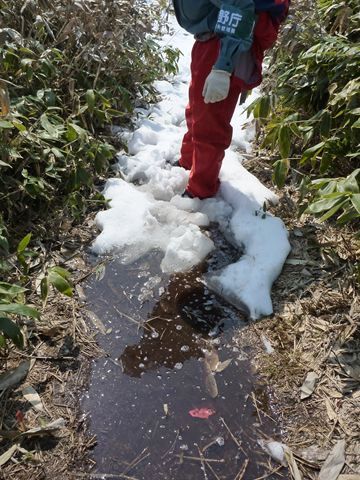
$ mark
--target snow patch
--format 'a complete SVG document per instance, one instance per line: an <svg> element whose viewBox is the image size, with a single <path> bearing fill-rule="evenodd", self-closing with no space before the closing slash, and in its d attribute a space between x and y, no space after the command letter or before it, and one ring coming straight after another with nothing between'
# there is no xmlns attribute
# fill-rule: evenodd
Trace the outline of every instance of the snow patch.
<svg viewBox="0 0 360 480"><path fill-rule="evenodd" d="M284 444L273 440L269 440L259 439L258 443L263 450L267 453L276 461L286 467L288 464L287 460L285 456L286 451L288 451L288 447Z"/></svg>
<svg viewBox="0 0 360 480"><path fill-rule="evenodd" d="M156 201L152 195L121 179L110 179L103 194L110 202L110 209L99 213L96 217L96 224L102 231L93 244L93 252L100 254L117 252L124 263L131 263L149 251L156 249L161 250L165 253L160 267L165 272L173 272L187 270L205 258L214 247L213 242L199 229L209 224L208 217L200 212L193 213L178 209L168 202Z"/></svg>

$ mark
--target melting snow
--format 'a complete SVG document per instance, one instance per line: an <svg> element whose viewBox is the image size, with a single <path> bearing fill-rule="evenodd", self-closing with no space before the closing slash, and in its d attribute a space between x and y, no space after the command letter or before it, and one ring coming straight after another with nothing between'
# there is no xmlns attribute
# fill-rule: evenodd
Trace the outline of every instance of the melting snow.
<svg viewBox="0 0 360 480"><path fill-rule="evenodd" d="M290 250L287 232L281 219L263 212L262 208L265 202L275 204L278 198L241 165L243 158L237 149L250 153L254 130L253 122L248 122L243 106L237 108L233 120L234 132L232 146L226 153L220 176L221 188L216 198L205 200L182 198L181 194L186 187L188 174L184 169L172 166L178 159L181 142L186 130L184 112L187 103L190 59L193 38L173 23L175 34L164 37L163 43L179 48L182 53L179 63L179 74L166 81L158 81L155 85L160 95L160 102L147 110L139 109L135 132L124 131L121 136L127 140L129 154L118 154L118 167L124 179L115 178L108 180L103 194L110 202L110 208L97 214L96 222L101 231L93 245L93 250L99 254L116 252L124 262L130 263L152 249L160 249L164 254L161 267L164 272L185 271L203 260L214 248L214 244L202 228L215 221L219 226L244 252L237 262L228 266L221 271L209 274L204 278L204 282L235 305L246 309L253 319L272 313L271 286L279 274ZM256 91L247 99L247 104L251 103L257 95Z"/></svg>

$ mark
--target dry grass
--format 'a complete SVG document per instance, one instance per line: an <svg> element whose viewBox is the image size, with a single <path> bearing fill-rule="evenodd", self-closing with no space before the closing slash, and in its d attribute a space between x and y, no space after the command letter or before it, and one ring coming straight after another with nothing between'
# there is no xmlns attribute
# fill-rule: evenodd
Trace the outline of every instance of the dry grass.
<svg viewBox="0 0 360 480"><path fill-rule="evenodd" d="M29 339L23 351L12 349L7 357L3 357L0 373L17 366L23 360L32 360L32 365L26 379L12 389L8 389L0 393L0 455L7 451L16 441L20 448L6 464L1 467L0 480L39 480L44 479L65 480L73 478L71 471L81 471L89 461L87 457L89 448L95 443L95 439L86 434L86 416L81 416L80 403L81 394L86 388L89 377L91 359L99 355L100 351L95 341L94 335L85 322L85 313L83 309L81 286L77 285L77 292L73 299L52 294L39 322L27 324L27 335ZM75 278L81 279L90 272L82 257L84 247L92 235L88 224L81 228L69 228L61 235L52 255L64 261L64 255L70 258L65 264ZM8 438L10 432L20 432L49 423L60 418L65 419L65 427L60 429L53 435L26 437L12 441ZM21 390L31 385L39 395L44 407L43 411L36 411L24 397Z"/></svg>
<svg viewBox="0 0 360 480"><path fill-rule="evenodd" d="M274 392L274 409L278 414L280 423L285 432L283 440L297 456L305 479L315 479L326 455L339 438L346 439L346 463L342 473L360 473L360 432L358 425L360 414L360 338L359 334L360 314L360 304L357 279L357 261L359 257L359 247L350 228L341 230L332 224L320 224L312 218L298 218L296 205L298 200L297 190L290 185L279 193L281 200L273 212L283 219L290 233L292 251L282 274L273 288L274 316L258 323L250 328L255 330L258 336L265 335L274 347L274 354L265 354L263 347L256 360L258 370L271 386ZM267 163L258 158L245 165L270 187L270 171ZM308 399L300 400L300 388L308 372L315 372L318 377L313 394Z"/></svg>

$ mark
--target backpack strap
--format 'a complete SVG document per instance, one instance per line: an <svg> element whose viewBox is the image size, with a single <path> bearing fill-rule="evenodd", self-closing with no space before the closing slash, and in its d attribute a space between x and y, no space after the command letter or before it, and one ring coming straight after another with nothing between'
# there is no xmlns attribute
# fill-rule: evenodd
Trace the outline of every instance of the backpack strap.
<svg viewBox="0 0 360 480"><path fill-rule="evenodd" d="M221 1L223 0L210 0L210 2L220 9L223 2Z"/></svg>

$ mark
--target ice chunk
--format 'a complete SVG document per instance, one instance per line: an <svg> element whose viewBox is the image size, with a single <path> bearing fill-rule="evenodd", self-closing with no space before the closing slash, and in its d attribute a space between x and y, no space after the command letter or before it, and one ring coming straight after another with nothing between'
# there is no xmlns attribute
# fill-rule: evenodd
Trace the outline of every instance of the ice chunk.
<svg viewBox="0 0 360 480"><path fill-rule="evenodd" d="M146 240L142 239L142 233L146 220L146 216L152 203L148 195L135 189L132 185L120 179L112 179L107 182L105 190L103 193L105 198L110 200L110 208L105 211L99 212L96 217L96 224L102 231L95 241L92 247L95 253L104 254L114 251L123 251L125 259L131 260L139 257L147 251ZM134 253L127 259L126 251L131 247ZM136 247L132 248L135 242Z"/></svg>
<svg viewBox="0 0 360 480"><path fill-rule="evenodd" d="M259 438L258 443L264 451L270 455L274 460L285 466L287 466L287 461L285 457L285 453L287 450L287 446L283 443L272 440L266 440L260 439Z"/></svg>
<svg viewBox="0 0 360 480"><path fill-rule="evenodd" d="M155 166L151 166L145 172L148 182L142 188L144 191L148 191L158 200L170 201L175 196L179 193L185 190L188 179L188 172L180 167L174 167L169 170ZM192 210L196 211L197 209Z"/></svg>
<svg viewBox="0 0 360 480"><path fill-rule="evenodd" d="M117 252L125 263L133 261L152 249L161 249L164 253L164 258L161 264L162 270L168 272L185 271L204 259L207 254L214 248L213 242L200 230L199 226L206 226L209 222L207 216L200 212L193 213L180 210L168 202L156 201L149 192L145 192L121 179L114 179L109 181L104 193L105 198L110 199L110 209L99 213L96 218L97 224L102 231L93 244L93 250L99 254Z"/></svg>
<svg viewBox="0 0 360 480"><path fill-rule="evenodd" d="M272 304L270 294L272 285L280 273L290 249L287 232L281 220L268 215L264 218L256 214L251 215L247 212L238 211L233 217L230 223L236 242L244 247L245 253L237 262L226 267L222 270L211 275L206 278L207 285L226 298L237 307L243 310L246 304L251 319L256 319L264 315L272 314Z"/></svg>
<svg viewBox="0 0 360 480"><path fill-rule="evenodd" d="M204 259L214 247L213 243L208 237L201 233L198 227L194 225L190 225L187 227L181 226L173 232L173 235L169 242L163 259L161 265L162 271L167 272L175 272L189 269Z"/></svg>
<svg viewBox="0 0 360 480"><path fill-rule="evenodd" d="M275 350L274 349L269 339L264 335L263 336L262 334L261 339L262 340L266 353L271 354L273 354Z"/></svg>
<svg viewBox="0 0 360 480"><path fill-rule="evenodd" d="M234 208L234 213L230 221L230 227L235 240L238 245L244 248L245 253L237 262L226 267L222 270L206 277L207 285L223 296L230 302L246 313L253 319L272 313L271 290L272 285L280 273L283 265L290 251L288 233L282 221L278 218L270 215L263 211L264 203L269 202L274 203L278 201L277 197L237 162L233 152L229 152L221 172L222 183L221 192L224 198Z"/></svg>

